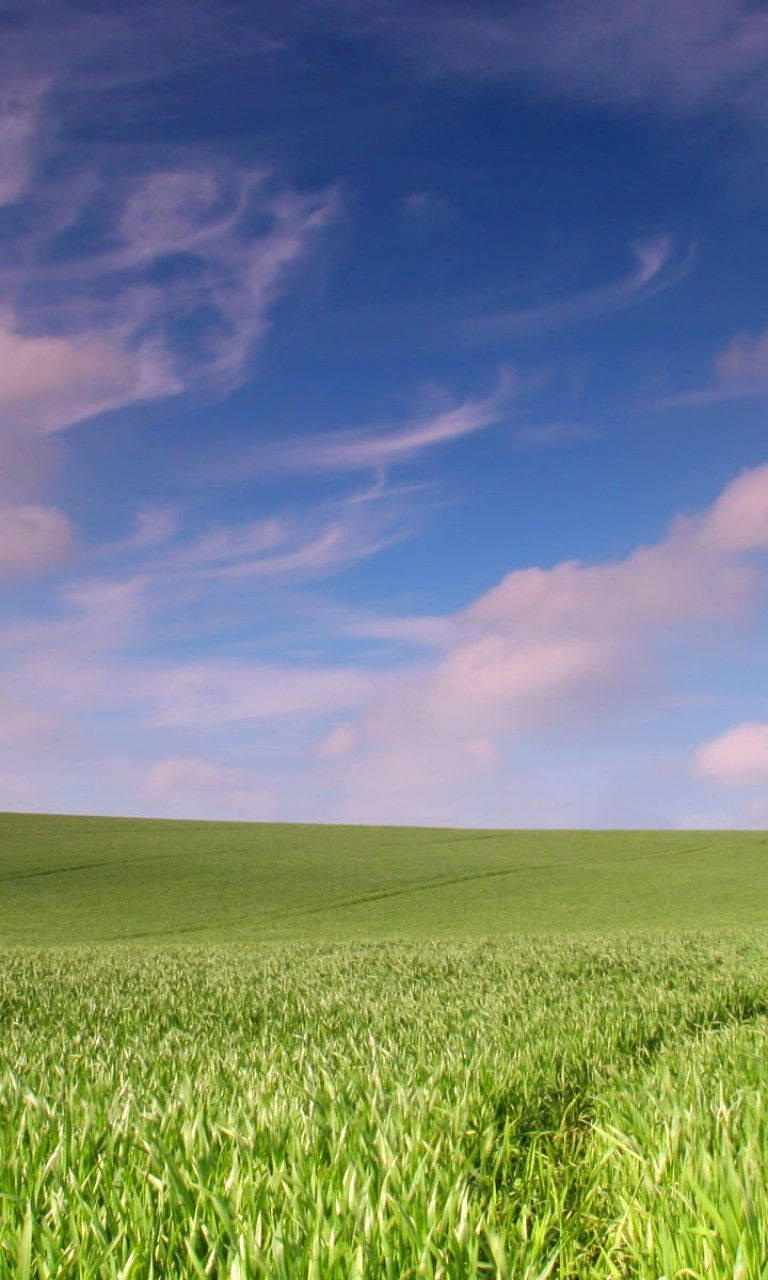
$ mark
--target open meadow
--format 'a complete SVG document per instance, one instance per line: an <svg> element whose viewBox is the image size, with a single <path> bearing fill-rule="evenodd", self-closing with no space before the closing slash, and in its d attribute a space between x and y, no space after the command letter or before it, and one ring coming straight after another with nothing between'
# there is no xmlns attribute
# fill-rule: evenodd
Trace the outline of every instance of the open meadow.
<svg viewBox="0 0 768 1280"><path fill-rule="evenodd" d="M200 1277L335 1280L504 1277L754 1278L768 1276L768 1108L768 879L765 836L759 833L476 832L124 821L5 815L0 820L0 934L5 945L0 975L0 1276L54 1280Z"/></svg>

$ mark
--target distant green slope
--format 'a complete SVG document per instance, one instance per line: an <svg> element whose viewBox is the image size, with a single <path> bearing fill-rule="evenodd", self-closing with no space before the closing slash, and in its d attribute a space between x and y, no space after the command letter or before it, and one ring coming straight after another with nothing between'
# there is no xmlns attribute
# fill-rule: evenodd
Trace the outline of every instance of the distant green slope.
<svg viewBox="0 0 768 1280"><path fill-rule="evenodd" d="M620 929L721 927L768 923L768 834L753 832L679 832L477 831L188 822L0 814L0 941L45 944L126 941L242 942L281 939L299 940L457 938L536 932L558 933Z"/></svg>

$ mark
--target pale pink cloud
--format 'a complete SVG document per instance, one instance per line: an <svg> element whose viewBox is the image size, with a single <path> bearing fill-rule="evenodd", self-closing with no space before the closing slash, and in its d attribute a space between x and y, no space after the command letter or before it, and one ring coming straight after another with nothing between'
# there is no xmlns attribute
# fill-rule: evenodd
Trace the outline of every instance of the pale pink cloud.
<svg viewBox="0 0 768 1280"><path fill-rule="evenodd" d="M660 678L658 651L672 635L691 637L691 628L708 619L713 628L745 617L762 576L748 556L768 545L768 466L737 476L709 509L694 517L678 518L658 542L638 549L623 560L593 566L568 561L553 567L515 570L468 607L448 617L442 630L429 618L426 635L442 649L435 658L390 675L345 731L350 746L337 757L340 779L363 807L369 797L379 815L388 803L395 815L397 793L412 793L420 778L435 803L454 779L467 773L467 743L523 736L548 726L572 723L607 712ZM474 754L475 777L496 766L494 750ZM401 634L407 638L418 635L412 620L404 619ZM395 619L389 633L399 631Z"/></svg>
<svg viewBox="0 0 768 1280"><path fill-rule="evenodd" d="M213 818L230 818L267 821L275 819L277 800L275 794L241 770L223 766L198 757L169 757L158 761L147 771L139 787L139 802L154 815Z"/></svg>
<svg viewBox="0 0 768 1280"><path fill-rule="evenodd" d="M56 733L61 724L61 719L47 709L21 700L14 696L0 691L0 748L13 747L21 743L33 742L49 738Z"/></svg>
<svg viewBox="0 0 768 1280"><path fill-rule="evenodd" d="M20 333L7 322L0 325L0 426L29 428L46 434L132 401L153 398L179 390L181 386L164 366L161 358L151 348L131 355L118 344L89 334L66 337Z"/></svg>
<svg viewBox="0 0 768 1280"><path fill-rule="evenodd" d="M346 634L357 637L405 643L427 648L446 648L457 633L456 625L450 617L421 615L385 617L372 616L354 617L345 623L344 629Z"/></svg>
<svg viewBox="0 0 768 1280"><path fill-rule="evenodd" d="M539 4L508 6L438 2L417 6L382 4L367 9L369 25L396 40L400 51L434 73L523 81L556 95L615 105L659 107L685 115L719 107L765 116L765 106L757 94L768 58L768 17L761 8L734 0L637 0L631 5L618 0L592 0L588 5L569 0L546 0ZM351 15L359 10L339 0L333 4Z"/></svg>
<svg viewBox="0 0 768 1280"><path fill-rule="evenodd" d="M108 184L97 168L63 191L43 185L36 196L41 209L32 228L20 232L0 271L5 307L0 319L0 428L52 432L127 404L171 396L189 388L223 391L241 383L250 373L252 358L269 324L274 305L294 284L339 212L340 198L336 190L296 193L269 170L245 170L208 160L112 179ZM50 252L63 227L89 215L107 222L102 239L95 238L89 252L72 261ZM171 256L177 267L159 283L155 271Z"/></svg>
<svg viewBox="0 0 768 1280"><path fill-rule="evenodd" d="M330 432L288 442L284 445L266 446L238 464L238 471L256 473L269 470L306 472L380 470L392 464L408 460L423 450L444 444L478 432L501 422L509 412L510 403L516 392L516 379L505 371L498 391L491 396L463 401L456 405L423 415L395 428L371 428Z"/></svg>
<svg viewBox="0 0 768 1280"><path fill-rule="evenodd" d="M180 512L173 507L141 507L136 514L134 532L125 538L114 542L105 543L94 549L94 555L105 557L142 552L161 546L172 540L179 531L180 525Z"/></svg>
<svg viewBox="0 0 768 1280"><path fill-rule="evenodd" d="M635 264L634 269L620 279L604 286L573 294L536 306L475 317L470 324L477 331L511 335L552 328L593 318L632 306L655 295L683 278L691 269L694 259L692 245L680 254L671 237L664 235L651 240L636 243L631 249Z"/></svg>
<svg viewBox="0 0 768 1280"><path fill-rule="evenodd" d="M194 663L176 664L145 673L141 684L154 703L153 722L164 725L211 725L285 716L329 714L360 705L370 698L374 683L371 676L349 668L280 666L271 664L226 662L210 660Z"/></svg>
<svg viewBox="0 0 768 1280"><path fill-rule="evenodd" d="M339 211L339 195L335 188L302 195L278 183L270 169L231 170L210 162L200 166L155 171L129 188L113 234L117 245L77 269L122 282L122 293L114 301L117 323L122 317L136 329L154 329L183 383L198 380L201 374L233 386L243 378L249 360L265 331L273 304L287 289L291 276L312 251ZM173 347L171 325L207 307L215 313L216 321L198 340L191 355ZM146 269L168 255L186 255L194 270L156 287L147 282ZM256 235L252 230L257 220L263 229Z"/></svg>
<svg viewBox="0 0 768 1280"><path fill-rule="evenodd" d="M717 381L724 389L747 390L753 388L768 389L768 329L755 335L743 333L736 336L716 358L715 366Z"/></svg>
<svg viewBox="0 0 768 1280"><path fill-rule="evenodd" d="M0 97L0 206L15 202L27 193L36 165L39 135L41 127L42 102L47 86L47 80L34 78L28 81L7 81Z"/></svg>
<svg viewBox="0 0 768 1280"><path fill-rule="evenodd" d="M316 749L316 755L322 759L339 759L348 755L354 746L356 738L355 726L349 722L344 722L332 730L320 743Z"/></svg>
<svg viewBox="0 0 768 1280"><path fill-rule="evenodd" d="M586 686L592 683L605 684L615 664L614 647L610 640L574 635L541 639L529 646L502 634L489 634L453 648L434 669L422 695L422 707L432 724L460 732L471 732L475 728L499 732L524 727L531 714L537 721L548 704L557 703L560 707L575 691L583 698Z"/></svg>
<svg viewBox="0 0 768 1280"><path fill-rule="evenodd" d="M0 769L0 811L14 812L37 811L44 807L44 799L43 794L33 781L17 772L10 770Z"/></svg>
<svg viewBox="0 0 768 1280"><path fill-rule="evenodd" d="M222 767L198 758L165 758L155 763L147 772L143 785L149 793L165 795L170 791L175 791L181 788L218 786L223 785L228 787L241 783L243 776L241 771Z"/></svg>
<svg viewBox="0 0 768 1280"><path fill-rule="evenodd" d="M376 511L363 506L357 508L342 502L289 517L269 517L236 525L216 526L194 538L185 537L182 529L172 547L158 549L158 554L144 559L143 566L148 586L164 591L182 589L199 593L229 583L261 579L274 582L319 578L370 557L406 536L408 531L403 511L397 503L382 503Z"/></svg>
<svg viewBox="0 0 768 1280"><path fill-rule="evenodd" d="M74 548L74 533L71 523L63 513L56 508L28 505L0 505L0 574L27 574L42 573L67 560Z"/></svg>
<svg viewBox="0 0 768 1280"><path fill-rule="evenodd" d="M435 224L450 222L458 217L457 211L451 203L438 192L427 190L417 190L402 198L400 205L404 213L409 220L423 230L431 229Z"/></svg>
<svg viewBox="0 0 768 1280"><path fill-rule="evenodd" d="M698 748L694 756L695 769L700 776L725 786L744 786L768 783L768 724L757 722L749 722L738 725Z"/></svg>
<svg viewBox="0 0 768 1280"><path fill-rule="evenodd" d="M508 754L551 730L580 732L591 722L622 708L631 710L637 698L664 678L665 651L671 640L696 654L703 632L709 646L744 622L764 577L757 554L768 545L768 467L739 475L704 512L677 518L659 540L619 560L589 565L573 561L515 570L473 602L444 618L380 620L383 639L422 643L428 652L419 662L331 667L308 653L304 659L169 662L147 656L139 646L148 616L164 618L171 577L153 579L149 567L123 583L90 579L67 587L66 614L58 621L9 628L0 637L4 666L13 673L13 697L56 716L87 717L108 712L153 742L174 744L155 752L161 759L197 761L201 728L212 751L255 732L254 744L264 742L258 722L270 721L306 774L308 792L331 797L348 818L452 821L470 794L479 813L485 786L498 787L498 770L510 767ZM211 567L272 541L276 531L253 529L229 543L223 531L194 549L198 564ZM347 633L362 621L340 617L339 628ZM744 775L743 757L731 776ZM219 778L223 790L240 784Z"/></svg>
<svg viewBox="0 0 768 1280"><path fill-rule="evenodd" d="M654 403L656 408L663 408L679 405L705 405L747 397L764 396L768 391L768 329L756 334L746 333L737 334L715 357L712 384L664 396Z"/></svg>
<svg viewBox="0 0 768 1280"><path fill-rule="evenodd" d="M768 549L768 463L745 471L729 484L700 522L698 528L698 538L705 547L715 548L732 555Z"/></svg>

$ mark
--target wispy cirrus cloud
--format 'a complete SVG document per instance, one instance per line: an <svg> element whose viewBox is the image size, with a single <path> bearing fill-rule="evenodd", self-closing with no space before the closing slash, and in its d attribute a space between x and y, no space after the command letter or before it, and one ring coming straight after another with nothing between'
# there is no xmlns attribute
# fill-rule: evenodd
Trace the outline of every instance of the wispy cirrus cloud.
<svg viewBox="0 0 768 1280"><path fill-rule="evenodd" d="M21 230L19 252L0 274L9 303L0 330L0 423L23 425L46 433L127 403L171 395L190 387L226 390L246 377L255 351L266 330L273 305L290 284L292 273L313 249L339 210L336 191L300 195L283 186L269 170L241 171L203 162L109 180L96 174L86 197L69 219L68 235L87 217L102 229L83 251L63 253L65 234L56 221L56 191L50 192L50 221L43 213L36 231Z"/></svg>
<svg viewBox="0 0 768 1280"><path fill-rule="evenodd" d="M350 668L249 663L245 664L209 660L199 663L179 664L147 672L143 678L144 693L153 703L152 722L163 725L213 725L284 717L324 715L359 706L370 698L374 683L371 676Z"/></svg>
<svg viewBox="0 0 768 1280"><path fill-rule="evenodd" d="M277 518L259 520L239 526L219 527L162 556L146 566L147 582L213 584L252 579L296 579L323 576L371 556L404 536L404 530L388 520L357 520L316 517L310 521L298 522Z"/></svg>
<svg viewBox="0 0 768 1280"><path fill-rule="evenodd" d="M14 77L6 80L4 92L0 93L0 207L14 203L27 193L38 160L39 140L42 129L42 103L48 82L44 77L18 80Z"/></svg>
<svg viewBox="0 0 768 1280"><path fill-rule="evenodd" d="M507 370L501 376L499 390L484 398L470 399L411 418L399 425L328 431L310 436L266 443L223 470L227 477L275 472L336 473L368 471L382 472L389 466L411 460L423 451L461 439L502 422L510 412L510 407L518 389L517 379ZM366 500L378 496L376 492L366 492Z"/></svg>
<svg viewBox="0 0 768 1280"><path fill-rule="evenodd" d="M768 58L768 16L762 8L739 0L710 0L705 6L695 0L641 0L628 6L620 0L593 0L588 4L557 0L508 6L429 0L417 8L389 0L367 6L363 14L347 0L329 0L328 8L347 20L396 43L397 51L429 74L516 81L558 96L614 105L670 110L684 116L720 108L768 120L763 89Z"/></svg>
<svg viewBox="0 0 768 1280"><path fill-rule="evenodd" d="M474 317L468 326L478 334L511 335L542 331L592 319L637 305L675 284L689 272L694 263L694 249L692 244L680 252L672 237L665 235L630 246L635 263L634 269L613 283L562 297L540 305L503 311Z"/></svg>
<svg viewBox="0 0 768 1280"><path fill-rule="evenodd" d="M209 812L223 815L236 794L247 793L253 771L244 766L252 727L266 721L291 736L290 767L302 760L310 813L370 821L456 821L467 801L509 765L510 743L527 744L552 728L597 721L646 692L662 676L665 645L673 640L695 652L705 623L708 643L742 625L765 578L758 554L768 548L768 465L741 474L701 514L676 518L662 538L616 561L586 565L576 561L514 570L467 607L443 616L371 619L338 617L337 631L348 639L383 639L402 648L391 662L324 662L317 656L271 661L244 656L188 659L148 653L137 640L150 619L156 639L158 610L172 608L170 551L163 542L145 554L160 557L131 580L76 582L66 592L67 617L0 636L0 685L17 708L21 731L56 735L106 714L152 743L157 770L138 787L135 802L147 809L166 803L177 813L181 785L197 776L211 789ZM194 579L197 566L228 570L231 558L271 555L286 531L268 524L238 531L231 543L220 531L181 550L188 555L199 623L211 581ZM199 730L206 730L206 755L199 754ZM741 777L746 769L742 756L730 773ZM268 787L284 778L276 764ZM427 652L414 662L413 644ZM232 764L217 764L219 749Z"/></svg>
<svg viewBox="0 0 768 1280"><path fill-rule="evenodd" d="M226 56L268 57L279 45L252 16L245 20L237 5L211 6L168 0L158 7L139 0L130 13L82 5L73 0L33 1L22 9L0 4L3 39L0 56L0 205L9 211L2 228L0 343L0 433L16 441L21 433L49 433L126 405L174 395L188 388L219 394L247 379L276 302L288 292L338 214L342 198L336 188L298 190L273 166L225 160L206 142L116 147L95 133L86 147L74 141L84 124L92 125L110 92L193 66L214 65Z"/></svg>
<svg viewBox="0 0 768 1280"><path fill-rule="evenodd" d="M57 508L28 504L0 504L0 575L15 574L39 574L58 566L68 559L73 549L75 538L73 526L67 517Z"/></svg>

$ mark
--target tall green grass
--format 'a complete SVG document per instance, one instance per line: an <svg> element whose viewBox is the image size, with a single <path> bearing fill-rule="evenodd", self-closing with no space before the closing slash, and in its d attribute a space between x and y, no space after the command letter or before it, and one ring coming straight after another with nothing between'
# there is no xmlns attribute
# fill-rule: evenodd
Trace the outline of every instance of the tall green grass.
<svg viewBox="0 0 768 1280"><path fill-rule="evenodd" d="M768 1124L764 1112L767 1053L768 944L758 932L725 936L650 934L553 942L493 941L417 944L276 945L247 948L9 950L0 965L0 1274L5 1278L73 1280L203 1277L284 1280L474 1280L479 1277L755 1277L766 1273Z"/></svg>

